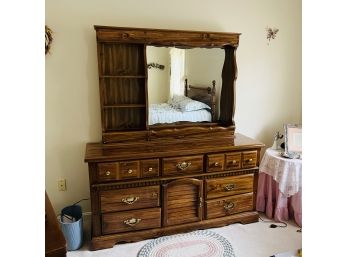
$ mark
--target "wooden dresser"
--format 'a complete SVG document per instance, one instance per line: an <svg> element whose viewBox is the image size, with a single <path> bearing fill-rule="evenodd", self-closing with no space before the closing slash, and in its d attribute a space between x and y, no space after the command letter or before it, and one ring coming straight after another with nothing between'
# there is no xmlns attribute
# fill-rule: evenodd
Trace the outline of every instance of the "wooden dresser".
<svg viewBox="0 0 348 257"><path fill-rule="evenodd" d="M258 214L255 209L258 168L262 143L239 134L235 134L234 114L235 110L235 83L237 76L236 50L239 44L239 33L173 30L95 26L97 45L102 142L87 144L85 160L88 164L92 213L92 233L91 250L111 247L118 242L130 242L198 229L221 226L236 222L247 223L258 221ZM214 87L214 95L219 101L218 113L213 112L212 119L201 122L183 119L172 122L150 123L151 105L149 98L157 92L166 92L167 83L155 83L149 77L151 60L160 60L158 55L150 55L149 47L192 49L218 49L224 55L222 69L211 75ZM196 74L187 71L186 76L189 80L199 77L219 66L213 63L215 52L208 61L196 63L190 71L204 63L212 64ZM165 71L177 80L181 81L182 77L175 77L175 73L168 66ZM204 91L211 92L208 86ZM169 94L166 99L173 100ZM192 99L195 94L188 94ZM215 94L215 79L217 89Z"/></svg>
<svg viewBox="0 0 348 257"><path fill-rule="evenodd" d="M240 134L229 137L219 137L208 139L157 140L139 143L134 142L113 144L91 143L87 144L85 159L89 167L90 188L92 209L92 235L91 250L95 250L110 247L121 241L127 242L140 240L197 229L222 226L236 222L247 223L258 221L258 214L255 210L256 193L260 150L263 144Z"/></svg>

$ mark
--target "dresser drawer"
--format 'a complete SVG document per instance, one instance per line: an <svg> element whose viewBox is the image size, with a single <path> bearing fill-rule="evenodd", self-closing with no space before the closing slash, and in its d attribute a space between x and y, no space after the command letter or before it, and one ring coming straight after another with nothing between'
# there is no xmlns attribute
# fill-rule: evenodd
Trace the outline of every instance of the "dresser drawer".
<svg viewBox="0 0 348 257"><path fill-rule="evenodd" d="M119 175L118 179L120 180L127 179L140 178L140 165L139 161L128 161L124 162L120 162L119 165Z"/></svg>
<svg viewBox="0 0 348 257"><path fill-rule="evenodd" d="M243 175L223 178L214 179L210 179L206 180L206 198L209 199L240 194L251 192L253 191L253 187L254 175L252 174Z"/></svg>
<svg viewBox="0 0 348 257"><path fill-rule="evenodd" d="M224 169L225 155L223 154L212 154L207 156L207 172L216 172L223 171Z"/></svg>
<svg viewBox="0 0 348 257"><path fill-rule="evenodd" d="M170 175L178 175L187 174L198 173L203 172L203 155L198 155L196 156L186 156L170 158L163 158L162 162L163 170L163 176Z"/></svg>
<svg viewBox="0 0 348 257"><path fill-rule="evenodd" d="M123 232L140 230L144 229L157 228L161 226L161 208L152 208L148 209L145 209L112 213L102 214L102 234L109 234Z"/></svg>
<svg viewBox="0 0 348 257"><path fill-rule="evenodd" d="M225 166L225 170L230 170L241 169L241 152L237 152L235 153L228 153L224 156L226 156Z"/></svg>
<svg viewBox="0 0 348 257"><path fill-rule="evenodd" d="M246 151L242 153L242 167L245 168L251 168L256 166L257 162L257 151Z"/></svg>
<svg viewBox="0 0 348 257"><path fill-rule="evenodd" d="M244 194L227 197L210 200L206 201L206 218L208 219L222 217L242 212L249 211L253 210L253 193L246 193L248 194Z"/></svg>
<svg viewBox="0 0 348 257"><path fill-rule="evenodd" d="M100 191L99 195L100 199L100 209L102 213L108 212L112 212L128 210L153 207L158 207L160 204L160 186L150 186L148 187L131 188L123 189L110 190L104 191Z"/></svg>
<svg viewBox="0 0 348 257"><path fill-rule="evenodd" d="M116 162L112 162L114 163L98 163L98 171L97 178L98 182L102 182L115 180L117 179L118 167L118 163Z"/></svg>
<svg viewBox="0 0 348 257"><path fill-rule="evenodd" d="M150 159L146 160L141 160L140 162L141 176L144 177L154 177L159 176L159 159Z"/></svg>

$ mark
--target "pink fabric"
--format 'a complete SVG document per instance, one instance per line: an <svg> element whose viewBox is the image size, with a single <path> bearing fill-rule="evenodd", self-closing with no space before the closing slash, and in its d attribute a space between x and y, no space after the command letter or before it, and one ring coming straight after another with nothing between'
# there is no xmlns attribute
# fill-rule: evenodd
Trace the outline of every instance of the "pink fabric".
<svg viewBox="0 0 348 257"><path fill-rule="evenodd" d="M301 189L295 194L293 196L287 197L279 190L279 184L269 175L265 173L261 172L259 174L257 195L256 206L257 211L265 212L266 216L269 218L274 218L275 221L286 221L290 218L294 218L295 222L302 228L302 191Z"/></svg>

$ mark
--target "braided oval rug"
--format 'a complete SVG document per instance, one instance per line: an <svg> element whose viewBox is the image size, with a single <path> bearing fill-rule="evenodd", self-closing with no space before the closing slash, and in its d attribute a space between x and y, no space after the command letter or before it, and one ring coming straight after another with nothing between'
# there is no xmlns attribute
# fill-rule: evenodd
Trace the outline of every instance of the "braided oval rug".
<svg viewBox="0 0 348 257"><path fill-rule="evenodd" d="M149 242L142 247L138 254L138 257L235 257L234 252L232 246L228 240L224 237L214 232L207 230L199 230L188 233L172 235L173 236L166 236L155 239Z"/></svg>

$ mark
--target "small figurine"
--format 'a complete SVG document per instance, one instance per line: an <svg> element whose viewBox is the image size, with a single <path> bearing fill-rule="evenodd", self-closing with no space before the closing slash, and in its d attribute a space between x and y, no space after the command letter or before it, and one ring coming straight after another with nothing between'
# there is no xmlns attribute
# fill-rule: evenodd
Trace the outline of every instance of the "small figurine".
<svg viewBox="0 0 348 257"><path fill-rule="evenodd" d="M279 150L281 149L279 144L279 140L283 138L283 134L282 136L278 130L274 135L274 142L272 146L272 149L275 150Z"/></svg>

